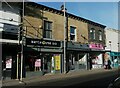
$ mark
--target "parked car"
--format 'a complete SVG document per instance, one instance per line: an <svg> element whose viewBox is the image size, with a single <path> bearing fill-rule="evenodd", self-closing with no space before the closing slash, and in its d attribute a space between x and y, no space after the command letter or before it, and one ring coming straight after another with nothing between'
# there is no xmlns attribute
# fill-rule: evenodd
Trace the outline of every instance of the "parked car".
<svg viewBox="0 0 120 88"><path fill-rule="evenodd" d="M120 77L119 77L117 78L116 78L113 82L109 84L108 88L120 88Z"/></svg>

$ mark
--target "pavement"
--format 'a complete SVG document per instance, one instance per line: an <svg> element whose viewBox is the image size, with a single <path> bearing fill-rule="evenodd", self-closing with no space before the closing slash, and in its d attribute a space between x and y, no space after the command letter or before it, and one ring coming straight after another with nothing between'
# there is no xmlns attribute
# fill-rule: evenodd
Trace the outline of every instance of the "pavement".
<svg viewBox="0 0 120 88"><path fill-rule="evenodd" d="M18 80L14 79L10 80L3 80L2 82L2 86L23 86L38 82L42 85L43 84L50 82L61 81L66 79L78 77L79 75L79 77L82 76L80 77L84 76L98 74L106 72L112 72L117 71L118 73L118 68L114 68L109 70L105 70L104 68L98 68L100 69L85 70L71 71L66 74L62 73L61 75L61 73L55 74L48 74L41 76L36 76L27 78L23 78L23 81L22 82Z"/></svg>

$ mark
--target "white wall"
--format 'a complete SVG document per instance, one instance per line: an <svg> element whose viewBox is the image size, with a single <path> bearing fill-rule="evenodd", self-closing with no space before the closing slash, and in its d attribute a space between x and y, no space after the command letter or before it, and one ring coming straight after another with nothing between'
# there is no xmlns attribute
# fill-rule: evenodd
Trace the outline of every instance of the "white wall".
<svg viewBox="0 0 120 88"><path fill-rule="evenodd" d="M118 41L118 38L119 40L118 35L118 31L114 29L105 29L106 35L106 48L104 49L109 50L110 50L114 52L118 52L118 43L117 45ZM111 48L109 42L109 41L111 41Z"/></svg>
<svg viewBox="0 0 120 88"><path fill-rule="evenodd" d="M11 8L7 5L5 3L3 4L2 5L2 9L0 9L0 31L3 31L17 33L18 31L18 26L20 23L21 22L20 11L18 8L19 7L13 6L11 5L12 8ZM3 25L3 29L2 27Z"/></svg>
<svg viewBox="0 0 120 88"><path fill-rule="evenodd" d="M0 23L0 31L3 31L3 28L4 24Z"/></svg>
<svg viewBox="0 0 120 88"><path fill-rule="evenodd" d="M19 25L20 23L20 16L17 14L10 12L8 12L0 11L1 15L0 13L0 23L3 23L15 25ZM10 21L10 19L13 19L13 21Z"/></svg>

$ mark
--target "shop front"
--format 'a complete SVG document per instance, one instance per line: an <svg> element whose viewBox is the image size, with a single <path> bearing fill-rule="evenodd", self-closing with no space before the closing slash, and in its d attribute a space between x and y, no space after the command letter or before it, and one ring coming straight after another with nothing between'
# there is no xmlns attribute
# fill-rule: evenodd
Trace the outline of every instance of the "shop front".
<svg viewBox="0 0 120 88"><path fill-rule="evenodd" d="M120 52L112 52L111 50L110 54L110 58L112 63L112 67L116 67L120 66Z"/></svg>
<svg viewBox="0 0 120 88"><path fill-rule="evenodd" d="M15 79L16 77L16 68L17 70L16 66L17 54L17 44L13 44L7 43L8 44L3 43L2 46L2 75L3 79L7 79L7 80L11 79Z"/></svg>
<svg viewBox="0 0 120 88"><path fill-rule="evenodd" d="M60 73L61 71L61 62L62 52L63 52L61 47L61 43L60 41L48 40L33 39L27 38L26 41L26 52L25 50L26 54L25 61L26 77L34 76L39 75L51 74Z"/></svg>
<svg viewBox="0 0 120 88"><path fill-rule="evenodd" d="M67 45L67 52L66 50L67 54L67 62L69 63L68 66L68 70L76 70L87 69L88 65L87 67L88 64L87 62L88 60L88 53L90 49L89 48L88 44L83 44L72 42L68 42Z"/></svg>
<svg viewBox="0 0 120 88"><path fill-rule="evenodd" d="M91 50L89 53L89 58L91 63L90 64L90 69L98 68L102 68L103 66L104 57L103 56L105 51L103 45L101 44L90 44L89 47Z"/></svg>

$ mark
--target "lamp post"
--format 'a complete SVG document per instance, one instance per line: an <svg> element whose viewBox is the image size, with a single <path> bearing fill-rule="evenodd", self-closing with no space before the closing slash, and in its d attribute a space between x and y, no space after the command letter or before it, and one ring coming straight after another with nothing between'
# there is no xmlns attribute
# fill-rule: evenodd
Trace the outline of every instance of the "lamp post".
<svg viewBox="0 0 120 88"><path fill-rule="evenodd" d="M19 48L20 44L20 38L21 40L20 36L21 38L20 34L21 36L21 31L22 30L18 29L18 47L17 60L17 67L16 78L18 81L19 77L19 64L20 52L19 50L20 46ZM20 26L20 25L19 24L19 26Z"/></svg>
<svg viewBox="0 0 120 88"><path fill-rule="evenodd" d="M113 42L109 41L109 46L110 50L110 59L111 59L113 63L112 65L114 68L114 60L112 59L111 58L112 58L111 55L111 53L112 48L111 43Z"/></svg>
<svg viewBox="0 0 120 88"><path fill-rule="evenodd" d="M22 40L21 40L21 65L20 66L21 66L20 68L22 68L20 69L20 83L24 80L22 79L23 78L23 52L24 52L24 42L23 41L24 41L24 37L23 36L24 36L24 32L23 32L24 29L23 29L23 26L22 26L22 34L21 37L22 37ZM22 19L24 18L24 0L23 0L23 8L22 8ZM23 21L23 20L22 20Z"/></svg>
<svg viewBox="0 0 120 88"><path fill-rule="evenodd" d="M66 15L65 10L65 1L64 3L64 73L66 73L66 16L65 13Z"/></svg>

